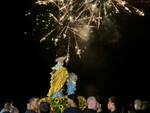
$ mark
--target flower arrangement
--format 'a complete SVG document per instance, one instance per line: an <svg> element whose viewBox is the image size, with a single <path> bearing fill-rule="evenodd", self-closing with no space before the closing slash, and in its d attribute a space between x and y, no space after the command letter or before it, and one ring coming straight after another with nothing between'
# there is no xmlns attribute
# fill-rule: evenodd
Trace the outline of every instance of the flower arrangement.
<svg viewBox="0 0 150 113"><path fill-rule="evenodd" d="M60 97L52 98L48 97L42 98L41 97L40 102L48 102L50 104L51 112L52 113L62 113L64 109L68 107L67 101L67 97L65 95L64 97Z"/></svg>
<svg viewBox="0 0 150 113"><path fill-rule="evenodd" d="M58 97L54 98L46 97L40 99L40 102L48 102L50 105L51 109L51 113L62 113L64 110L65 109L69 107L68 103L67 102L68 97L66 96L62 96L64 97ZM86 108L87 104L86 103L86 99L82 96L78 96L79 106L80 109L83 110Z"/></svg>
<svg viewBox="0 0 150 113"><path fill-rule="evenodd" d="M85 98L82 96L78 96L79 103L79 107L82 111L83 110L87 107L87 103Z"/></svg>

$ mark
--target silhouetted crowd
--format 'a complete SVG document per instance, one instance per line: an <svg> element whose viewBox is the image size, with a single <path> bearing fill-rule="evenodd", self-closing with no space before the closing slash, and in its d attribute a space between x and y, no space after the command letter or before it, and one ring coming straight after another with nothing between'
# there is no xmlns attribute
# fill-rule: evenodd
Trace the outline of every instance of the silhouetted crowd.
<svg viewBox="0 0 150 113"><path fill-rule="evenodd" d="M150 105L149 101L143 101L139 99L135 99L133 103L133 104L130 105L125 107L123 106L117 97L113 96L109 98L108 99L106 108L108 109L106 110L104 110L102 106L101 101L94 96L89 96L86 101L87 103L87 107L83 110L82 110L79 108L78 95L74 94L70 94L72 95L68 95L67 103L71 107L64 109L63 113L150 113ZM53 113L50 111L51 109L50 103L46 102L41 102L40 103L39 98L34 97L32 98L31 98L27 104L26 111L23 112L26 113ZM14 106L12 101L6 101L4 104L3 109L2 107L0 113L19 113L19 112L18 108Z"/></svg>

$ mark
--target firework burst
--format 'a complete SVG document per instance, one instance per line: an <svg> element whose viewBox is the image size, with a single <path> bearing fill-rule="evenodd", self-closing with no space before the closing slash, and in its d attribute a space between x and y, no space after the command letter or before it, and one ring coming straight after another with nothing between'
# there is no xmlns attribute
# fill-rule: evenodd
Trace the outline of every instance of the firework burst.
<svg viewBox="0 0 150 113"><path fill-rule="evenodd" d="M103 19L115 13L120 13L121 11L125 11L129 13L134 13L140 16L144 16L144 13L138 9L132 6L127 2L123 0L38 0L35 4L42 5L46 5L51 4L57 8L57 13L55 14L49 10L48 15L49 19L54 21L52 22L56 24L56 25L39 41L42 42L47 40L47 39L51 37L51 40L54 41L54 42L57 47L58 42L63 39L67 40L68 45L67 43L66 50L67 60L66 62L70 61L69 60L70 49L71 45L74 45L74 49L76 50L76 53L80 58L82 50L79 45L80 40L81 41L88 41L90 38L91 33L93 32L93 28L95 28L99 29L100 26ZM70 39L74 39L74 44L71 43ZM52 25L52 23L51 22L50 24L46 26Z"/></svg>

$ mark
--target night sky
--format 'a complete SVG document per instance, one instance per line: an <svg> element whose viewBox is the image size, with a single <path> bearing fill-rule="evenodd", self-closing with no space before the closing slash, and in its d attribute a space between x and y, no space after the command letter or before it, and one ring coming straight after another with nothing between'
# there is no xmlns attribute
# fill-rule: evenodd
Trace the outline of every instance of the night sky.
<svg viewBox="0 0 150 113"><path fill-rule="evenodd" d="M111 32L105 33L100 34L100 33L95 34L94 38L90 41L87 49L83 55L82 59L78 59L78 57L74 56L70 63L67 66L68 70L77 74L79 78L77 82L77 94L86 96L92 94L97 94L102 97L106 98L112 95L116 95L122 98L129 99L136 98L149 99L149 88L150 84L148 76L150 75L149 69L150 59L149 51L150 47L149 41L150 35L150 31L149 27L150 23L150 14L149 5L143 5L135 4L139 7L144 7L146 13L145 17L141 17L134 15L121 14L115 16L117 23L118 30L121 35L119 39L114 43L110 43L109 40L104 40L98 37L109 37L116 38ZM4 12L2 23L5 23L0 27L3 29L1 34L1 80L1 89L0 99L1 101L1 106L6 99L13 99L18 104L20 103L25 105L28 99L33 96L44 97L48 93L49 86L51 67L55 65L55 56L58 51L56 49L52 43L49 46L50 49L47 51L43 49L38 39L34 38L25 36L23 31L30 30L32 26L29 21L28 22L24 16L24 10L33 5L31 3L26 1L23 5L16 4L4 9L10 9Z"/></svg>

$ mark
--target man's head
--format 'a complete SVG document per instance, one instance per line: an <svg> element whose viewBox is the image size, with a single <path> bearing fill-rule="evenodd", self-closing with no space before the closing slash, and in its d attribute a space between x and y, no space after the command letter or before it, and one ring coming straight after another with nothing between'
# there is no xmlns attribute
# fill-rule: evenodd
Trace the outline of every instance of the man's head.
<svg viewBox="0 0 150 113"><path fill-rule="evenodd" d="M134 109L137 110L141 110L142 108L142 101L139 99L135 99L134 104Z"/></svg>
<svg viewBox="0 0 150 113"><path fill-rule="evenodd" d="M108 100L108 105L107 103L108 110L113 111L120 109L119 108L119 102L118 98L117 98L114 96L110 97Z"/></svg>
<svg viewBox="0 0 150 113"><path fill-rule="evenodd" d="M6 112L7 110L9 112L11 109L11 104L7 102L4 104L4 108Z"/></svg>
<svg viewBox="0 0 150 113"><path fill-rule="evenodd" d="M29 101L30 105L30 109L35 110L37 110L39 106L39 99L35 97L31 98Z"/></svg>
<svg viewBox="0 0 150 113"><path fill-rule="evenodd" d="M97 106L98 103L95 97L93 96L89 96L87 99L87 103L88 109L92 109L97 110L97 108L98 104Z"/></svg>
<svg viewBox="0 0 150 113"><path fill-rule="evenodd" d="M74 94L70 94L69 96L68 94L68 104L72 107L77 107L79 103L78 100L78 95Z"/></svg>

